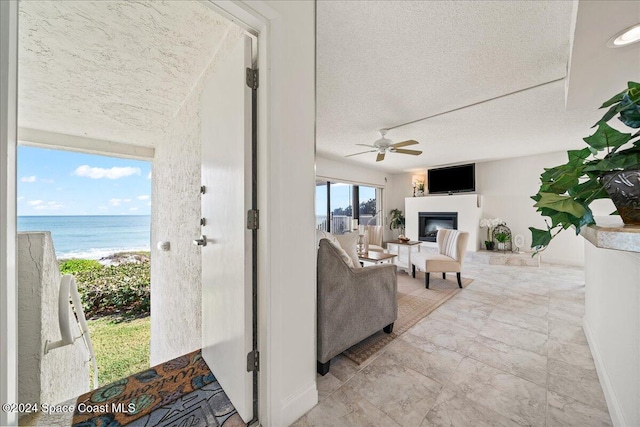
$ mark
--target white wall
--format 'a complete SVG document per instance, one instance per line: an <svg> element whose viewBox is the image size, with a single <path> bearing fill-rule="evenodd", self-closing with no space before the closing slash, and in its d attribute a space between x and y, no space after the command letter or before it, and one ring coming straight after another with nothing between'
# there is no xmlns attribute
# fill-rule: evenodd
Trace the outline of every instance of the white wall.
<svg viewBox="0 0 640 427"><path fill-rule="evenodd" d="M499 217L506 221L513 234L522 234L525 238L525 250L530 250L531 234L528 227L545 228L544 218L533 207L534 201L529 197L536 193L539 187L539 175L546 169L566 162L567 156L566 151L476 163L476 193L481 196L481 209L483 217ZM356 182L382 182L387 178L384 195L385 215L393 208L402 209L406 213L405 198L413 196L412 177L415 173L389 174L371 169L356 167L336 161L317 158L317 175ZM584 265L584 250L582 239L570 228L564 231L554 238L549 246L542 254L542 262ZM595 216L605 216L616 210L609 198L592 202L591 207ZM390 240L397 236L397 231L391 231L385 226L385 240ZM477 235L478 244L482 243L484 236L480 231Z"/></svg>
<svg viewBox="0 0 640 427"><path fill-rule="evenodd" d="M393 209L401 209L405 214L405 219L406 221L405 198L413 196L412 174L394 174L389 177L389 181L385 197L385 209L386 215L389 215L389 211ZM400 232L397 230L390 230L388 226L385 229L385 240L392 240L396 238Z"/></svg>
<svg viewBox="0 0 640 427"><path fill-rule="evenodd" d="M586 285L584 327L614 425L625 426L640 426L640 253L636 253L598 248L585 239L586 262L585 267Z"/></svg>
<svg viewBox="0 0 640 427"><path fill-rule="evenodd" d="M17 324L17 309L16 244L16 166L17 122L17 72L18 2L14 0L0 2L0 338L0 402L18 403L17 386L17 363L18 359ZM14 425L17 421L17 413L4 411L0 411L0 425Z"/></svg>
<svg viewBox="0 0 640 427"><path fill-rule="evenodd" d="M545 228L544 218L533 208L534 201L529 197L536 193L539 187L539 175L547 168L566 163L567 155L565 151L552 153L476 163L476 193L481 196L482 217L499 217L506 221L513 234L522 234L526 241L524 250L530 250L531 234L528 227ZM554 238L548 248L540 255L543 262L584 265L584 249L582 239L570 228L564 231ZM407 189L411 190L411 173L394 175L392 179L394 184L389 193L395 192L407 194ZM607 216L616 209L610 199L596 200L590 205L595 216ZM394 203L390 208L403 208L397 196L393 196ZM484 234L478 233L479 245L484 240Z"/></svg>
<svg viewBox="0 0 640 427"><path fill-rule="evenodd" d="M227 51L241 35L242 31L237 27L232 27L211 63L166 129L163 137L156 146L152 177L151 244L151 366L201 348L201 264L200 247L193 245L192 241L199 237L201 211L200 202L201 170L200 163L201 149L200 126L200 97L205 79L213 73ZM156 244L160 241L169 241L171 246L168 252L158 250Z"/></svg>
<svg viewBox="0 0 640 427"><path fill-rule="evenodd" d="M367 184L383 188L387 187L389 174L382 171L357 166L347 163L316 156L316 177L321 178L345 182Z"/></svg>
<svg viewBox="0 0 640 427"><path fill-rule="evenodd" d="M525 247L530 249L531 241L531 234L527 227L545 228L544 218L533 207L534 202L530 197L536 193L539 187L539 177L545 168L553 167L567 162L567 155L564 151L560 152L478 163L476 163L476 192L482 196L482 208L484 217L499 217L506 221L513 234L522 234L525 238L526 243ZM556 237L542 254L541 261L582 265L584 261L584 245L581 237L576 235L572 228L564 231ZM607 215L615 210L610 200L605 199L591 205L595 215Z"/></svg>
<svg viewBox="0 0 640 427"><path fill-rule="evenodd" d="M269 114L259 126L268 141L258 149L266 164L259 172L262 187L260 196L261 222L266 228L259 233L261 248L260 275L262 296L261 307L268 307L270 318L260 320L267 328L262 330L260 339L267 358L260 377L267 376L269 389L261 395L268 407L266 416L261 412L262 424L270 426L287 426L317 404L316 369L316 270L314 194L315 186L314 160L315 86L315 3L305 1L267 1L270 10L259 11L271 20L268 63L259 65L263 69L268 68Z"/></svg>
<svg viewBox="0 0 640 427"><path fill-rule="evenodd" d="M458 212L458 229L469 233L469 239L467 245L467 251L474 252L478 250L478 244L479 240L478 233L479 229L478 225L482 212L482 208L478 206L479 198L478 194L457 194L453 195L436 195L420 197L405 198L406 235L413 240L418 240L419 234L418 230L419 218L419 212ZM431 242L426 242L421 245L429 247L437 248L437 243Z"/></svg>
<svg viewBox="0 0 640 427"><path fill-rule="evenodd" d="M18 372L19 402L35 402L57 404L89 391L89 355L82 339L77 340L72 344L51 350L47 354L43 354L46 341L53 342L60 340L61 336L58 318L58 302L60 281L61 277L50 232L31 232L18 234L19 327L19 357ZM69 318L70 325L76 325L74 316L71 312ZM79 334L78 330L72 327L72 332L75 337Z"/></svg>

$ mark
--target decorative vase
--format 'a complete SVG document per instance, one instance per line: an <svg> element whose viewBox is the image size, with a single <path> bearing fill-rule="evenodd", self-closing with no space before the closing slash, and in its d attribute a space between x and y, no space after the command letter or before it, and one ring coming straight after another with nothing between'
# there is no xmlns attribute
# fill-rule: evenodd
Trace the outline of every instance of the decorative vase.
<svg viewBox="0 0 640 427"><path fill-rule="evenodd" d="M357 243L357 247L356 247L358 255L362 255L366 253L367 253L366 242L366 240L365 235L360 235L359 234Z"/></svg>
<svg viewBox="0 0 640 427"><path fill-rule="evenodd" d="M498 242L498 243L497 247L499 251L504 251L505 249L505 242Z"/></svg>
<svg viewBox="0 0 640 427"><path fill-rule="evenodd" d="M485 245L487 250L492 251L494 250L495 246L495 242L491 241L485 241Z"/></svg>
<svg viewBox="0 0 640 427"><path fill-rule="evenodd" d="M640 170L626 170L609 173L602 176L601 182L617 209L618 213L625 224L636 225L640 225Z"/></svg>

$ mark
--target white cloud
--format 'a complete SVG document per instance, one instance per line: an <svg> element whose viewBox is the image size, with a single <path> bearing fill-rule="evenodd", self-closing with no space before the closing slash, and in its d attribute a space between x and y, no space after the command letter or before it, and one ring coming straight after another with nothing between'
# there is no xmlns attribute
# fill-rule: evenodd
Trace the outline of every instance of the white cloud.
<svg viewBox="0 0 640 427"><path fill-rule="evenodd" d="M40 179L41 182L49 184L54 183L54 180L52 179Z"/></svg>
<svg viewBox="0 0 640 427"><path fill-rule="evenodd" d="M131 202L131 199L127 198L128 199L113 198L109 200L109 204L112 206L118 206L123 203L127 203Z"/></svg>
<svg viewBox="0 0 640 427"><path fill-rule="evenodd" d="M151 202L148 202L147 205L150 206L151 206Z"/></svg>
<svg viewBox="0 0 640 427"><path fill-rule="evenodd" d="M83 165L76 168L73 175L88 177L94 179L108 178L109 179L117 179L128 176L141 174L140 168L134 167L113 167L108 169L96 167L91 167L87 165Z"/></svg>
<svg viewBox="0 0 640 427"><path fill-rule="evenodd" d="M24 196L21 196L16 199L19 201L20 201L24 200Z"/></svg>
<svg viewBox="0 0 640 427"><path fill-rule="evenodd" d="M136 211L139 209L137 207L133 207L128 210L132 211Z"/></svg>
<svg viewBox="0 0 640 427"><path fill-rule="evenodd" d="M40 204L36 206L35 205L35 209L40 210L57 210L65 206L62 203L54 201L50 201L45 204Z"/></svg>
<svg viewBox="0 0 640 427"><path fill-rule="evenodd" d="M57 210L65 206L61 203L56 201L50 201L45 203L43 200L31 200L33 201L28 201L27 204L33 207L38 210Z"/></svg>
<svg viewBox="0 0 640 427"><path fill-rule="evenodd" d="M148 195L141 195L136 198L139 200L147 200L151 197Z"/></svg>
<svg viewBox="0 0 640 427"><path fill-rule="evenodd" d="M152 179L152 172L150 171L147 176L147 179Z"/></svg>
<svg viewBox="0 0 640 427"><path fill-rule="evenodd" d="M21 178L21 182L30 183L35 182L37 178L36 176L26 176Z"/></svg>

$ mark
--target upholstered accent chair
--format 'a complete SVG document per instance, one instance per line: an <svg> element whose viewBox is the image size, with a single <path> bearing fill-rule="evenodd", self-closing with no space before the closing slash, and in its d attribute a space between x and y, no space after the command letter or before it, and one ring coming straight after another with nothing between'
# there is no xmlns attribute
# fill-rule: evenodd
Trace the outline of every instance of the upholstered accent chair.
<svg viewBox="0 0 640 427"><path fill-rule="evenodd" d="M435 253L419 252L411 255L412 271L412 275L415 279L417 269L425 272L425 288L429 288L430 273L435 272L442 272L443 279L446 279L446 272L455 272L456 274L459 287L462 288L461 277L461 271L468 240L469 238L469 233L456 230L446 229L439 229L436 238L439 252Z"/></svg>
<svg viewBox="0 0 640 427"><path fill-rule="evenodd" d="M397 301L397 270L395 264L383 264L359 268L350 267L339 247L326 238L322 238L319 242L317 269L317 370L320 375L325 375L329 371L331 359L345 350L381 330L391 333L398 314Z"/></svg>
<svg viewBox="0 0 640 427"><path fill-rule="evenodd" d="M365 234L367 251L380 252L384 252L383 243L383 225L361 225L364 229Z"/></svg>

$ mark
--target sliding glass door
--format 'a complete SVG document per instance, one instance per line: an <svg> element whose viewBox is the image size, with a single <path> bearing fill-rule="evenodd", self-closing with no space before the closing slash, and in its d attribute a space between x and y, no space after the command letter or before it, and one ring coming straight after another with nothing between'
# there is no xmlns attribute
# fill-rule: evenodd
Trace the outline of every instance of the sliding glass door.
<svg viewBox="0 0 640 427"><path fill-rule="evenodd" d="M328 181L316 181L316 228L336 234L343 234L352 230L352 220L357 220L360 225L382 225L381 204L381 188Z"/></svg>
<svg viewBox="0 0 640 427"><path fill-rule="evenodd" d="M364 225L381 225L382 223L380 211L381 211L381 196L380 198L381 189L365 186L359 186L358 190L359 194L359 224Z"/></svg>

